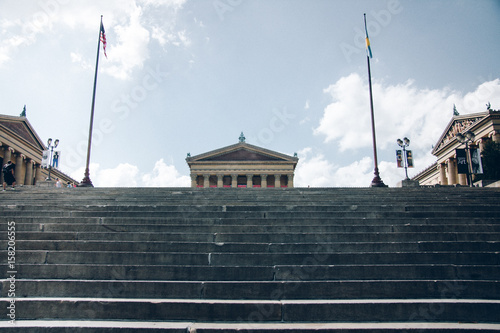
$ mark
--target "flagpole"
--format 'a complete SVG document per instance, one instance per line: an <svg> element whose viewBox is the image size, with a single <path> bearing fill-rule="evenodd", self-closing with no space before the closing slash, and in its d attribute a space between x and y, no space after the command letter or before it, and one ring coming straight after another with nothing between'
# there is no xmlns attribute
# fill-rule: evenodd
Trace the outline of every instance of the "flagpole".
<svg viewBox="0 0 500 333"><path fill-rule="evenodd" d="M386 187L379 175L378 162L376 144L376 136L374 116L374 112L372 90L371 74L370 63L370 57L367 52L367 63L368 73L369 86L370 104L371 116L372 138L373 144L374 166L374 177L371 183L371 187ZM366 34L367 44L367 51L368 51L369 44L367 31L366 20L366 14L364 14L364 21ZM371 54L371 49L370 52Z"/></svg>
<svg viewBox="0 0 500 333"><path fill-rule="evenodd" d="M96 61L94 81L92 101L90 121L88 143L87 156L86 163L86 167L83 180L79 185L81 187L93 187L92 181L90 179L90 175L89 168L91 148L92 137L94 116L95 99L98 70L99 57L100 51L101 32L102 26L102 21L103 15L101 15L101 19L99 33Z"/></svg>

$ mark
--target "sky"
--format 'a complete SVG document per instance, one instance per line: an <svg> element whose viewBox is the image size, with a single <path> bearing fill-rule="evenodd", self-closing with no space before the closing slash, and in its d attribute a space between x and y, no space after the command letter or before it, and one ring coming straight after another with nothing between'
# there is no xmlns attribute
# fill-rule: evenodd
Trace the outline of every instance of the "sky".
<svg viewBox="0 0 500 333"><path fill-rule="evenodd" d="M26 104L27 118L42 140L59 139L59 169L79 181L83 179L86 161L92 98L101 15L107 38L106 57L100 47L90 164L90 177L95 187L153 187L190 186L189 169L185 160L188 152L193 156L237 143L242 131L247 143L289 155L297 153L299 158L294 181L296 187L368 187L373 179L374 163L363 14L365 13L373 57L370 61L372 81L378 164L382 181L392 187L405 178L404 169L398 169L396 163L397 138L409 137L415 165L408 171L410 178L437 161L430 153L452 117L454 104L461 115L486 111L487 102L494 109L500 109L500 1L496 0L104 0L0 0L0 88L1 114L18 116Z"/></svg>

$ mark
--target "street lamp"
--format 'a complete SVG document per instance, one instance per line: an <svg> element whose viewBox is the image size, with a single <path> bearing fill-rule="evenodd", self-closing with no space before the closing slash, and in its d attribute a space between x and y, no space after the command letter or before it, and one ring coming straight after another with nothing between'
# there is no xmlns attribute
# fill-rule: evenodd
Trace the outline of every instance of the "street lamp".
<svg viewBox="0 0 500 333"><path fill-rule="evenodd" d="M466 170L466 174L467 178L468 186L472 186L472 176L470 170L470 155L469 142L474 142L475 136L473 132L469 130L464 133L459 133L455 136L460 143L465 143L465 150L466 156L465 163L467 167Z"/></svg>
<svg viewBox="0 0 500 333"><path fill-rule="evenodd" d="M47 148L50 149L50 161L48 169L49 169L48 176L46 180L49 181L51 181L50 174L51 174L52 162L53 149L57 147L59 143L59 139L57 139L55 140L53 146L52 143L52 138L49 138L47 142Z"/></svg>
<svg viewBox="0 0 500 333"><path fill-rule="evenodd" d="M398 138L397 141L397 143L401 148L402 146L403 152L404 165L405 171L406 179L409 179L407 171L408 165L408 158L407 154L406 147L408 147L410 143L410 140L406 137L405 136L403 140L402 140Z"/></svg>

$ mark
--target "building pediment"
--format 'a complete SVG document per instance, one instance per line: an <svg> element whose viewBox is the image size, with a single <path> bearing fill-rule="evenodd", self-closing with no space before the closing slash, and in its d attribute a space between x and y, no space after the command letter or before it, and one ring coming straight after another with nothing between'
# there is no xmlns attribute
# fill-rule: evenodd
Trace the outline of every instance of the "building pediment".
<svg viewBox="0 0 500 333"><path fill-rule="evenodd" d="M45 147L41 140L36 133L29 122L26 117L16 117L4 115L0 115L0 130L5 132L7 136L12 137L17 137L23 140L27 143L38 149L45 150Z"/></svg>
<svg viewBox="0 0 500 333"><path fill-rule="evenodd" d="M229 162L280 162L297 163L298 158L248 144L244 142L240 142L240 143L191 157L186 158L188 164L199 162L215 162L213 163L222 162L226 163Z"/></svg>
<svg viewBox="0 0 500 333"><path fill-rule="evenodd" d="M435 146L432 152L434 154L439 150L455 139L456 135L465 131L469 128L473 126L490 114L487 112L482 112L484 113L479 113L460 116L454 116L448 125L438 141Z"/></svg>
<svg viewBox="0 0 500 333"><path fill-rule="evenodd" d="M222 161L226 162L231 161L236 161L240 162L247 161L286 161L286 159L261 153L256 151L252 151L247 149L242 148L236 150L221 154L219 154L200 159L197 161Z"/></svg>

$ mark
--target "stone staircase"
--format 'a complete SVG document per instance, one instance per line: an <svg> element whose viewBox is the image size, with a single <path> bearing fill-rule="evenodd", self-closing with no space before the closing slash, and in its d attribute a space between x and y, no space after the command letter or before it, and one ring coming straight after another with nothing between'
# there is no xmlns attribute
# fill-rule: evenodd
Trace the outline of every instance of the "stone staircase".
<svg viewBox="0 0 500 333"><path fill-rule="evenodd" d="M86 188L66 189L26 187L0 193L1 257L0 331L5 332L148 332L161 330L167 332L351 332L477 332L500 331L500 189L452 187L420 188L211 189L167 188ZM15 231L15 259L12 267L8 266L8 227ZM14 325L8 316L13 299L8 293L15 288ZM8 281L13 273L16 281Z"/></svg>

